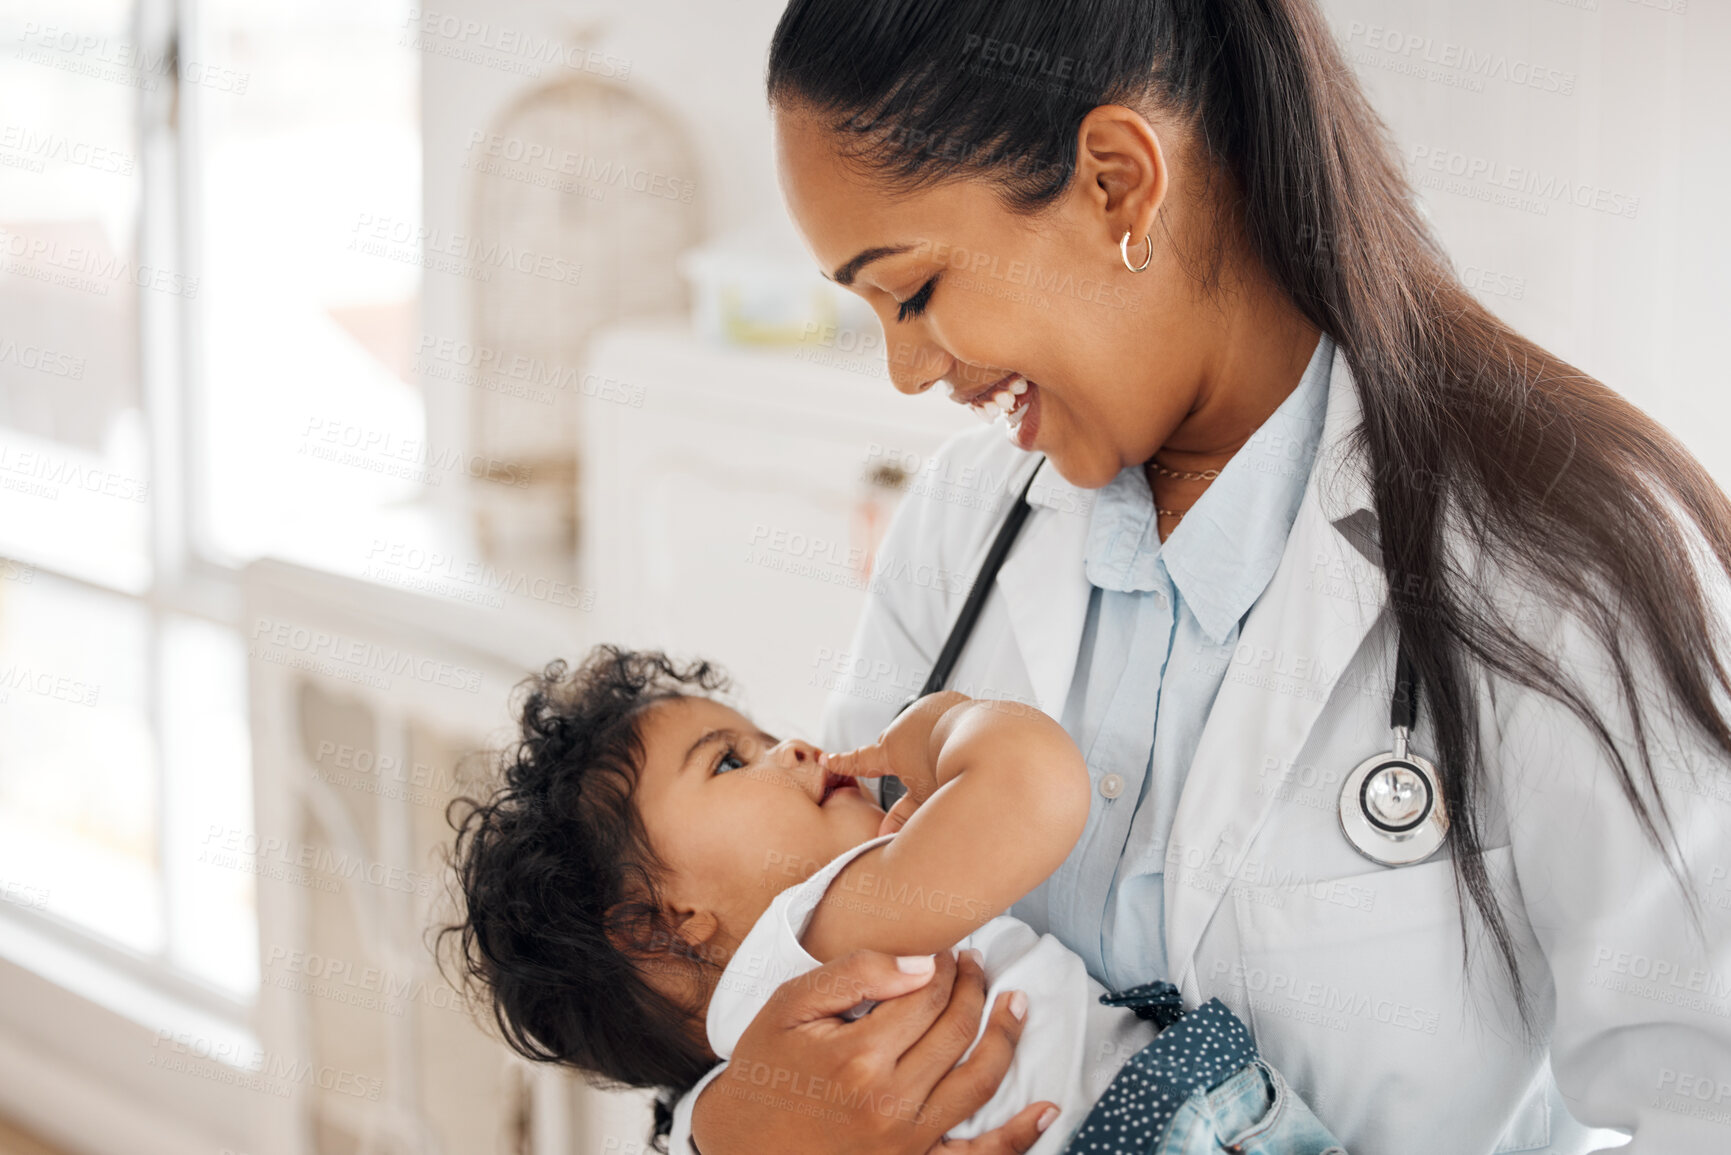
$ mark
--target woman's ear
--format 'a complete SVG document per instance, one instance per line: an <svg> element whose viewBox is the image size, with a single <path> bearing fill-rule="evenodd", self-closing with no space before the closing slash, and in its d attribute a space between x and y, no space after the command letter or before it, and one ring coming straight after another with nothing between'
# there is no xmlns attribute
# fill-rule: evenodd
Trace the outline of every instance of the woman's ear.
<svg viewBox="0 0 1731 1155"><path fill-rule="evenodd" d="M1154 220L1168 192L1170 176L1165 147L1155 128L1141 113L1121 105L1100 105L1087 114L1077 130L1077 184L1094 209L1106 216L1114 245L1125 230L1136 240L1152 232Z"/></svg>

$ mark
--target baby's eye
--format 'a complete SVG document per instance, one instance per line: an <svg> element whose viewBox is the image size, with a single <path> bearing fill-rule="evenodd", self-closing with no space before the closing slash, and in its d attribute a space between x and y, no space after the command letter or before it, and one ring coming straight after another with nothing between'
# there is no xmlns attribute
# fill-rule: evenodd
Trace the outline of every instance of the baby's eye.
<svg viewBox="0 0 1731 1155"><path fill-rule="evenodd" d="M722 756L717 764L715 772L719 774L731 769L743 768L748 764L736 751L728 750Z"/></svg>

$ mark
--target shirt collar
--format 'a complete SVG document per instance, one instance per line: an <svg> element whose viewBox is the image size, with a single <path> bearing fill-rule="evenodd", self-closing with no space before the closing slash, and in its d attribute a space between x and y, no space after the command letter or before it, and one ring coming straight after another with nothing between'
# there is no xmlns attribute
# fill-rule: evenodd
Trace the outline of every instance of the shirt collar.
<svg viewBox="0 0 1731 1155"><path fill-rule="evenodd" d="M1154 502L1141 466L1126 468L1100 491L1090 524L1084 564L1089 581L1103 589L1142 593L1162 587L1168 575L1206 635L1221 644L1267 586L1284 552L1322 436L1335 358L1335 344L1323 334L1297 387L1223 468L1164 544L1159 541L1154 522Z"/></svg>

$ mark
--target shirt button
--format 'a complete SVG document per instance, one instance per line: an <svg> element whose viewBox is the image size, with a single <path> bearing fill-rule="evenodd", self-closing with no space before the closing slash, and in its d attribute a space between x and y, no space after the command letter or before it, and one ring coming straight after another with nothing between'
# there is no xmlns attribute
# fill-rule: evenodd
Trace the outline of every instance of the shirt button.
<svg viewBox="0 0 1731 1155"><path fill-rule="evenodd" d="M1108 799L1114 799L1122 793L1124 785L1124 780L1120 775L1113 773L1105 776L1100 780L1098 788L1101 795Z"/></svg>

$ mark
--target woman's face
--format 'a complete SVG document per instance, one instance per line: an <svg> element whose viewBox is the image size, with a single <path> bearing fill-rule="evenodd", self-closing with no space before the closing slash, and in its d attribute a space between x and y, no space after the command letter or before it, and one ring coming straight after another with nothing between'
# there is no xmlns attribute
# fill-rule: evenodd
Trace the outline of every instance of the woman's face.
<svg viewBox="0 0 1731 1155"><path fill-rule="evenodd" d="M832 134L810 115L783 107L776 114L778 166L790 213L824 272L871 304L884 326L891 379L906 394L941 385L959 402L992 407L994 394L1017 397L1007 432L1022 449L1044 452L1068 481L1089 488L1104 486L1123 468L1148 461L1198 405L1209 375L1208 352L1214 333L1202 291L1165 235L1190 228L1184 197L1168 196L1182 172L1147 120L1129 109L1109 105L1090 114L1080 134L1080 171L1055 204L1033 217L1011 212L984 180L957 180L911 194L888 194L863 171L840 160ZM1149 268L1133 274L1120 256L1119 238L1130 230L1130 261Z"/></svg>

